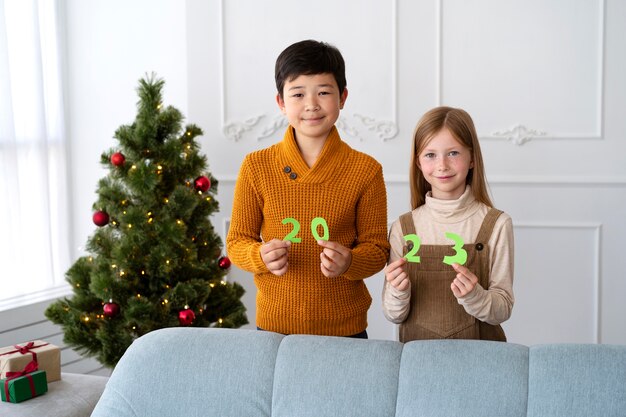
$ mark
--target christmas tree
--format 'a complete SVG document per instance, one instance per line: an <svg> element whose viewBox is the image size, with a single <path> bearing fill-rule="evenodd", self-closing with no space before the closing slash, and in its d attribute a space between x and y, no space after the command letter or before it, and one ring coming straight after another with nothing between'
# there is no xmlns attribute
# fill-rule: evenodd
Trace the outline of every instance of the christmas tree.
<svg viewBox="0 0 626 417"><path fill-rule="evenodd" d="M73 290L73 297L58 300L47 308L46 317L63 327L65 342L88 356L95 356L103 365L114 366L134 339L155 329L174 326L239 327L248 323L241 297L245 291L241 285L223 280L231 263L222 253L222 243L208 217L219 209L214 196L217 190L217 180L208 173L206 157L200 154L196 137L203 134L201 129L191 123L182 129L183 116L176 108L162 106L163 81L152 74L139 81L137 112L135 123L121 126L114 134L120 145L103 153L100 161L109 172L98 184L93 220L98 227L88 240L86 247L89 254L78 259L65 274Z"/></svg>

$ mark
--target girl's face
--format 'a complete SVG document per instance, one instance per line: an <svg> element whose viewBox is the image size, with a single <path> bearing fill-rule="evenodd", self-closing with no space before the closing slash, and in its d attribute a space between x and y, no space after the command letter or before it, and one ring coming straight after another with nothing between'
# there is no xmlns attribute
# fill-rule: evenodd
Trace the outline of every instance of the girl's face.
<svg viewBox="0 0 626 417"><path fill-rule="evenodd" d="M417 164L427 182L431 185L432 191L432 197L439 199L448 200L458 199L463 193L466 187L466 179L469 171L473 166L472 156L469 148L462 144L452 135L448 129L444 127L438 133L434 135L418 155Z"/></svg>

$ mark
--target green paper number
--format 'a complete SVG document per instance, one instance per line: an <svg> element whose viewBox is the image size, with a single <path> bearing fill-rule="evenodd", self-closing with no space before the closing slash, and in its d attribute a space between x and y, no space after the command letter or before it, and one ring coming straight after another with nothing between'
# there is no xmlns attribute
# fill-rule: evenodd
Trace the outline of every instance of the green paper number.
<svg viewBox="0 0 626 417"><path fill-rule="evenodd" d="M450 265L457 263L460 265L464 265L467 260L467 253L465 249L463 249L464 243L461 237L455 233L447 232L444 235L455 242L453 248L455 251L455 255L451 256L444 256L443 263ZM412 262L417 263L421 262L421 258L417 254L421 244L420 238L415 234L408 234L403 237L405 241L413 243L413 246L405 256L408 262Z"/></svg>
<svg viewBox="0 0 626 417"><path fill-rule="evenodd" d="M300 224L296 219L292 218L286 218L282 220L282 224L292 223L293 227L292 231L282 240L286 241L290 241L293 243L299 243L301 242L301 238L296 237L300 230Z"/></svg>
<svg viewBox="0 0 626 417"><path fill-rule="evenodd" d="M414 234L409 234L404 236L405 241L413 243L413 246L409 252L405 256L408 262L420 263L421 259L417 254L421 244L420 238Z"/></svg>
<svg viewBox="0 0 626 417"><path fill-rule="evenodd" d="M325 219L320 217L317 217L312 220L311 225L311 231L313 236L316 240L320 240L329 241L329 231L327 223ZM322 226L323 230L323 235L320 237L317 230L318 226Z"/></svg>
<svg viewBox="0 0 626 417"><path fill-rule="evenodd" d="M467 252L463 248L464 243L461 237L456 234L450 232L446 232L445 235L447 238L453 240L456 244L452 247L455 251L455 256L444 256L443 263L450 265L454 263L458 263L460 265L464 265L467 260Z"/></svg>
<svg viewBox="0 0 626 417"><path fill-rule="evenodd" d="M313 236L316 240L320 240L329 241L329 230L328 225L325 219L320 217L315 217L311 222L311 231ZM282 224L287 224L289 223L293 225L293 228L290 233L285 236L284 241L290 241L293 243L299 243L303 240L297 236L301 227L299 221L293 218L286 218L282 220ZM321 226L323 230L323 234L320 236L318 232L318 227Z"/></svg>

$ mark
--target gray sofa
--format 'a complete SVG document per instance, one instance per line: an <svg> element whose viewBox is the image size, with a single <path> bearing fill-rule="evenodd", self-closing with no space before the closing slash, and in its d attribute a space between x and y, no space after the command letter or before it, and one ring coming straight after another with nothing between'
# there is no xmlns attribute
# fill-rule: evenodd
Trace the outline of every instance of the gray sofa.
<svg viewBox="0 0 626 417"><path fill-rule="evenodd" d="M168 416L273 417L462 416L528 416L539 417L626 416L626 346L594 345L549 345L529 347L514 344L482 341L419 341L402 344L398 342L313 336L285 336L263 331L216 329L172 328L155 331L137 339L127 351L113 373L93 413L92 417Z"/></svg>

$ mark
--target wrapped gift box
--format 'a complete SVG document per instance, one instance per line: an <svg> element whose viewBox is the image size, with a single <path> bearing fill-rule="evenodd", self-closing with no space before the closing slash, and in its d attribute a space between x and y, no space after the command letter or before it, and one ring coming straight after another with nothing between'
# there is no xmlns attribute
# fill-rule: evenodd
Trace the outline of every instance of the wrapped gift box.
<svg viewBox="0 0 626 417"><path fill-rule="evenodd" d="M36 340L31 342L21 343L11 346L0 348L0 379L6 378L6 372L18 372L23 370L29 362L36 359L38 366L38 370L46 371L47 379L47 383L61 379L60 358L60 349L56 346L40 340ZM34 358L33 352L37 356Z"/></svg>
<svg viewBox="0 0 626 417"><path fill-rule="evenodd" d="M7 378L0 380L1 401L16 403L44 394L48 389L47 380L45 371L36 371L16 378Z"/></svg>

